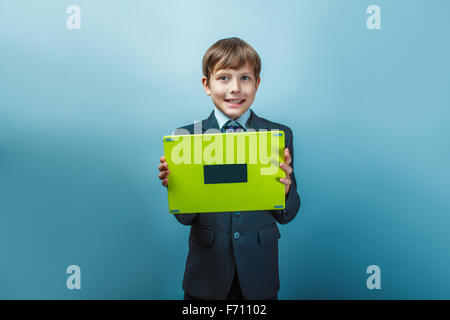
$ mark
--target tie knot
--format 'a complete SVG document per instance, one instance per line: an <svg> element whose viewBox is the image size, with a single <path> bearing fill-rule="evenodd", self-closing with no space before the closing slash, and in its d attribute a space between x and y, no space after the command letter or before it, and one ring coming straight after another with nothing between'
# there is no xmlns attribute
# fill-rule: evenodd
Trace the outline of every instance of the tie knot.
<svg viewBox="0 0 450 320"><path fill-rule="evenodd" d="M232 120L228 120L225 124L223 128L225 132L234 132L238 129L240 129L244 130L244 128L236 121Z"/></svg>

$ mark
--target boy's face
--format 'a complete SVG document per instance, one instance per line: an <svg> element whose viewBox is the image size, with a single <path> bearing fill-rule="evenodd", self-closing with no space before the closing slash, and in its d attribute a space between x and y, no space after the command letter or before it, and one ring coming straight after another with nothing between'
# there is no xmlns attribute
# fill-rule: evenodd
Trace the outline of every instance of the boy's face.
<svg viewBox="0 0 450 320"><path fill-rule="evenodd" d="M231 119L235 120L248 110L255 98L255 95L259 86L260 78L256 79L253 70L249 64L247 64L238 69L231 69L215 70L210 76L209 85L205 76L202 79L202 83L206 93L211 96L215 106Z"/></svg>

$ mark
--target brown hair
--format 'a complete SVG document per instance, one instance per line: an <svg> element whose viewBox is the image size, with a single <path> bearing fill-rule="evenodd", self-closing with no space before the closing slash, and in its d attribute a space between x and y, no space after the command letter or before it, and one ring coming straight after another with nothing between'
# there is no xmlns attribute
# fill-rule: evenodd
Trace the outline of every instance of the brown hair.
<svg viewBox="0 0 450 320"><path fill-rule="evenodd" d="M207 83L209 83L210 75L216 70L220 70L228 68L234 69L238 69L248 63L253 67L256 81L259 77L261 69L261 61L257 52L247 43L243 40L235 37L220 40L213 44L206 52L203 58L202 67L203 74L207 79Z"/></svg>

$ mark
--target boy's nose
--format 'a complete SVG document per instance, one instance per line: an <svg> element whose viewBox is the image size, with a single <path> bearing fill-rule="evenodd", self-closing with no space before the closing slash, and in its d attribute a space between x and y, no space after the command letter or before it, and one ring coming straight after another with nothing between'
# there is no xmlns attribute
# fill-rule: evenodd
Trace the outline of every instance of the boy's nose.
<svg viewBox="0 0 450 320"><path fill-rule="evenodd" d="M231 92L240 92L240 86L239 81L233 81L232 84Z"/></svg>

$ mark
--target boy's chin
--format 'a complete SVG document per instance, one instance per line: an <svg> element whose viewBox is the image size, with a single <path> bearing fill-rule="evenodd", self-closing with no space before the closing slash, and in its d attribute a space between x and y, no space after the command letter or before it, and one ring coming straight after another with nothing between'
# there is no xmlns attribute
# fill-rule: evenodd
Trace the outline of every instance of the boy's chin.
<svg viewBox="0 0 450 320"><path fill-rule="evenodd" d="M244 113L247 111L248 107L247 107L239 106L241 107L236 107L234 108L230 107L220 108L223 113L229 117L229 118L234 120L238 118Z"/></svg>

